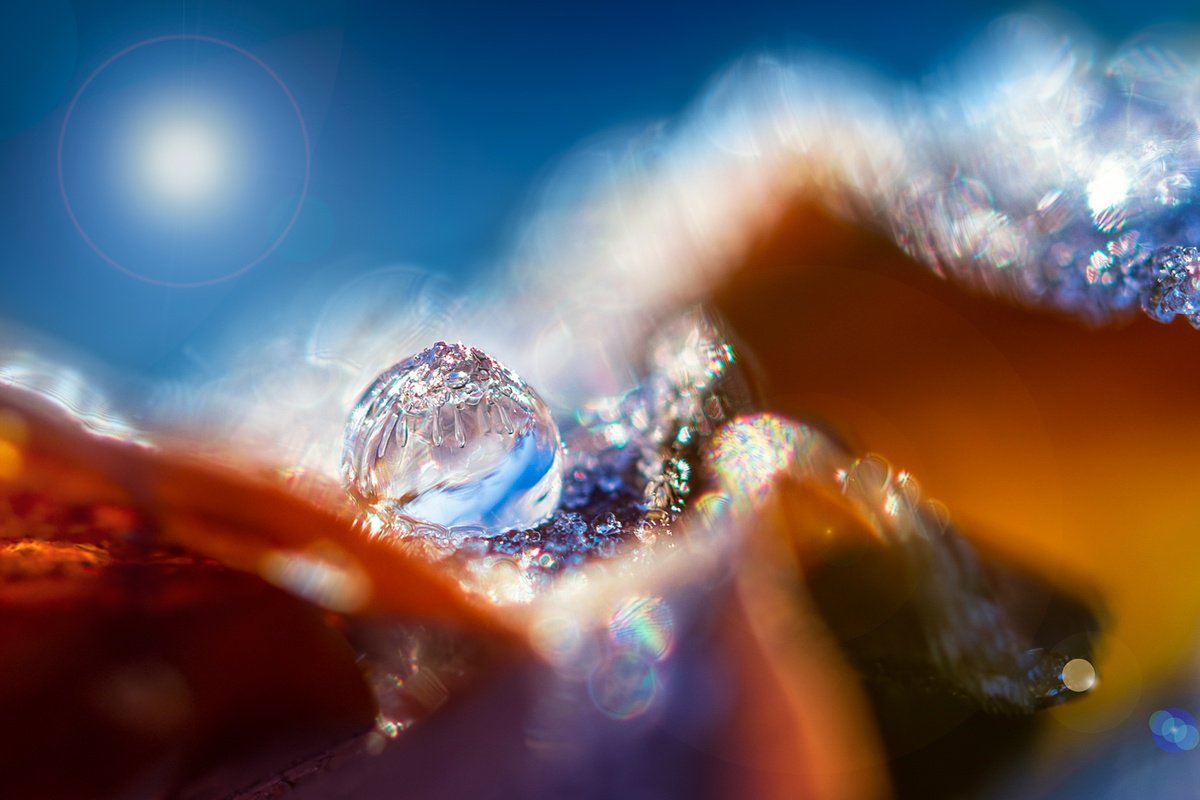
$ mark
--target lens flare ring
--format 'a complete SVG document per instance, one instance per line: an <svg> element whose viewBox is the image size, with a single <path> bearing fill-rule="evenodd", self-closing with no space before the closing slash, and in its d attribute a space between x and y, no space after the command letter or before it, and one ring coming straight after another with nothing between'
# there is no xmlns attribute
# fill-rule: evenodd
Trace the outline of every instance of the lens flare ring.
<svg viewBox="0 0 1200 800"><path fill-rule="evenodd" d="M273 69L253 53L231 42L214 37L197 34L170 34L147 39L128 46L105 60L85 79L68 104L59 133L56 160L59 191L71 223L83 240L105 263L130 277L148 283L169 288L196 288L214 285L244 274L265 260L290 234L303 208L311 177L311 145L306 123L298 103L289 87ZM279 234L260 253L230 272L208 279L193 281L173 281L154 278L132 269L107 253L88 233L78 218L67 189L63 164L66 139L73 115L81 99L97 78L116 62L138 50L155 45L178 41L195 41L224 48L246 59L259 68L279 87L295 115L302 141L304 157L302 182L293 211Z"/></svg>

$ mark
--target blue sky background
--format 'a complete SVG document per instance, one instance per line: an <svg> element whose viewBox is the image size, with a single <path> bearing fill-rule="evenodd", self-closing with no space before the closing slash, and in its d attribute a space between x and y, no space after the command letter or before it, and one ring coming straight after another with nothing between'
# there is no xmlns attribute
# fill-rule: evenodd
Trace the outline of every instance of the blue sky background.
<svg viewBox="0 0 1200 800"><path fill-rule="evenodd" d="M187 368L188 353L240 316L265 314L305 283L390 264L412 264L466 279L503 249L537 188L557 161L582 140L607 130L671 117L683 111L713 73L745 52L818 47L900 79L916 79L947 57L1010 4L905 2L866 7L840 3L702 2L513 3L483 2L251 2L149 0L121 3L11 0L0 7L0 226L0 317L51 336L126 373L164 376ZM163 243L171 236L137 217L137 181L121 178L126 163L104 154L146 85L171 92L170 79L214 73L259 141L254 163L267 164L244 190L256 205L222 230L175 250ZM247 50L272 68L295 96L309 133L311 180L296 226L275 251L239 277L200 288L169 288L134 279L104 263L74 228L59 190L56 154L63 134L64 182L89 236L122 259L146 258L131 268L169 279L187 261L187 277L216 277L247 262L281 230L302 175L302 139L283 93L250 61L219 47L187 40L143 47L96 77L62 134L69 101L98 66L126 47L153 37L182 33L215 37ZM1065 8L1103 36L1118 40L1151 24L1188 22L1195 3L1101 1Z"/></svg>

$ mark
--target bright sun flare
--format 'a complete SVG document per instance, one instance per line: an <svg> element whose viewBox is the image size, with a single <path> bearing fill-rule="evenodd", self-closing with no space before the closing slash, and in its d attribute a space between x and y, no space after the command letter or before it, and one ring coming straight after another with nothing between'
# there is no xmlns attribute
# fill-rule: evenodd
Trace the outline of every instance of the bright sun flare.
<svg viewBox="0 0 1200 800"><path fill-rule="evenodd" d="M159 126L151 131L145 142L143 167L146 180L152 190L163 200L178 204L191 204L211 198L223 181L228 166L220 135L210 127L193 120L176 120Z"/></svg>

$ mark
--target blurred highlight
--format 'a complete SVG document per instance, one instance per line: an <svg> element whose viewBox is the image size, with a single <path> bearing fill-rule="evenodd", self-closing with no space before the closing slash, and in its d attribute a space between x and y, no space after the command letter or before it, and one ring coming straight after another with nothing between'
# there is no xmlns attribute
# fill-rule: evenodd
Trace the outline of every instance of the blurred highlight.
<svg viewBox="0 0 1200 800"><path fill-rule="evenodd" d="M1187 712L1177 708L1155 711L1149 718L1149 726L1155 742L1159 748L1169 753L1175 753L1193 750L1200 744L1200 735L1195 718Z"/></svg>
<svg viewBox="0 0 1200 800"><path fill-rule="evenodd" d="M370 579L352 559L333 543L322 543L306 552L273 551L264 556L260 573L268 582L292 592L320 606L339 612L353 612L363 609L371 594Z"/></svg>

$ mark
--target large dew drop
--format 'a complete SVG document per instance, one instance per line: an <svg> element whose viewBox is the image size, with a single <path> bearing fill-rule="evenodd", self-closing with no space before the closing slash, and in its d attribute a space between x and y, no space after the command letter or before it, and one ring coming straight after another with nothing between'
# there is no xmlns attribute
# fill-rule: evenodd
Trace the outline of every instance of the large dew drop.
<svg viewBox="0 0 1200 800"><path fill-rule="evenodd" d="M450 528L474 526L487 535L537 526L556 510L562 486L563 449L557 426L544 402L520 377L476 347L440 342L388 369L365 392L350 415L343 454L342 474L351 495L385 524L397 514Z"/></svg>

